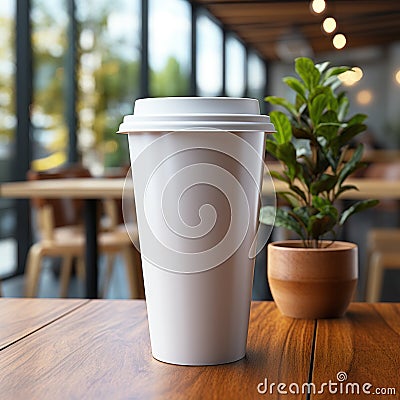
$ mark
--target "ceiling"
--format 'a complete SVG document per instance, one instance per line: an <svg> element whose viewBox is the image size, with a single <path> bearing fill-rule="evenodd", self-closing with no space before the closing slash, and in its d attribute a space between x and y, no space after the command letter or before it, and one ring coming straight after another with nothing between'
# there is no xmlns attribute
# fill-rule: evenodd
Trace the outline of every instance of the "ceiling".
<svg viewBox="0 0 400 400"><path fill-rule="evenodd" d="M310 1L289 0L283 1L259 0L196 0L195 2L204 6L227 28L235 32L246 43L254 47L268 60L281 59L285 57L285 49L290 52L304 46L315 55L323 52L335 50L332 44L332 35L324 34L320 26L326 16L333 16L337 22L337 31L346 35L347 41L346 48L357 48L378 45L385 45L395 41L400 41L400 0L372 0L368 1L354 0L326 0L327 7L323 13L318 15L314 14L310 11Z"/></svg>

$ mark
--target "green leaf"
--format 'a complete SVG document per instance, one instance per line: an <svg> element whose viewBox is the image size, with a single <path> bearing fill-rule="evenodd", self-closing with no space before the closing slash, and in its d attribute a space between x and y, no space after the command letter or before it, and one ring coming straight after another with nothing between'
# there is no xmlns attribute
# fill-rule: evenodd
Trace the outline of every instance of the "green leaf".
<svg viewBox="0 0 400 400"><path fill-rule="evenodd" d="M260 209L260 214L259 221L264 224L267 225L273 226L275 222L276 216L277 208L276 208L272 206L265 206Z"/></svg>
<svg viewBox="0 0 400 400"><path fill-rule="evenodd" d="M270 119L274 126L276 131L273 135L276 140L277 140L278 144L282 144L290 141L292 137L292 128L289 120L287 116L283 113L279 111L272 111L270 114Z"/></svg>
<svg viewBox="0 0 400 400"><path fill-rule="evenodd" d="M321 123L330 124L336 124L339 126L343 125L343 124L339 122L338 116L336 111L332 109L330 109L323 113L323 114L321 117Z"/></svg>
<svg viewBox="0 0 400 400"><path fill-rule="evenodd" d="M321 74L323 73L330 64L331 63L327 61L322 63L316 64L315 65L315 66Z"/></svg>
<svg viewBox="0 0 400 400"><path fill-rule="evenodd" d="M266 139L266 151L274 157L274 158L278 159L278 146L276 142L276 141L270 139Z"/></svg>
<svg viewBox="0 0 400 400"><path fill-rule="evenodd" d="M337 193L335 197L337 198L344 192L350 190L357 190L358 192L358 188L354 185L344 185L342 186L341 186Z"/></svg>
<svg viewBox="0 0 400 400"><path fill-rule="evenodd" d="M304 57L299 57L301 58L296 58L295 63L295 69L297 73L301 78L308 89L311 90L318 84L321 75L311 59Z"/></svg>
<svg viewBox="0 0 400 400"><path fill-rule="evenodd" d="M326 85L330 87L332 91L335 91L342 83L340 79L336 76L330 76L324 83L324 85Z"/></svg>
<svg viewBox="0 0 400 400"><path fill-rule="evenodd" d="M339 121L344 121L345 118L347 114L349 107L349 101L347 97L345 95L341 94L338 98L338 117Z"/></svg>
<svg viewBox="0 0 400 400"><path fill-rule="evenodd" d="M339 122L337 117L337 113L333 110L328 110L321 115L320 122L315 129L315 134L321 136L325 137L329 141L330 141L337 136L338 130L345 125Z"/></svg>
<svg viewBox="0 0 400 400"><path fill-rule="evenodd" d="M326 107L328 102L328 98L325 94L321 94L317 96L316 96L312 102L309 111L311 120L314 126L316 126L319 124L321 116Z"/></svg>
<svg viewBox="0 0 400 400"><path fill-rule="evenodd" d="M297 207L298 207L299 203L298 197L293 193L291 192L285 192L279 191L281 192L277 192L277 196L279 197L288 203L292 208Z"/></svg>
<svg viewBox="0 0 400 400"><path fill-rule="evenodd" d="M291 213L296 219L300 220L302 224L306 227L308 226L309 220L311 216L316 214L317 210L312 207L308 206L303 206L301 207L297 207L293 209Z"/></svg>
<svg viewBox="0 0 400 400"><path fill-rule="evenodd" d="M285 228L295 232L302 238L304 238L304 234L301 226L294 218L290 216L288 212L284 210L270 206L266 206L260 209L260 222L268 225L272 225Z"/></svg>
<svg viewBox="0 0 400 400"><path fill-rule="evenodd" d="M290 102L283 98L274 96L267 96L269 97L265 97L265 101L269 102L270 104L275 105L282 106L294 116L297 117L298 115L298 113L294 105L293 106Z"/></svg>
<svg viewBox="0 0 400 400"><path fill-rule="evenodd" d="M283 82L284 82L299 95L302 99L306 101L306 87L297 79L293 77L287 77L283 78Z"/></svg>
<svg viewBox="0 0 400 400"><path fill-rule="evenodd" d="M340 219L340 225L343 225L347 220L350 216L354 214L372 207L376 206L379 202L378 200L362 200L364 201L359 201L355 203L344 211Z"/></svg>
<svg viewBox="0 0 400 400"><path fill-rule="evenodd" d="M338 67L332 67L328 69L324 76L324 81L326 81L329 77L334 76L340 75L340 74L348 71L351 70L351 67L345 66L342 66Z"/></svg>
<svg viewBox="0 0 400 400"><path fill-rule="evenodd" d="M320 179L312 183L310 189L312 195L318 195L319 193L332 190L335 185L336 185L338 177L334 175L324 174L323 174Z"/></svg>
<svg viewBox="0 0 400 400"><path fill-rule="evenodd" d="M308 155L302 155L301 157L303 158L305 162L300 164L301 169L301 173L299 178L307 187L308 188L311 184L312 178L311 173L312 165L310 159L306 156Z"/></svg>
<svg viewBox="0 0 400 400"><path fill-rule="evenodd" d="M304 129L293 126L292 127L292 132L293 136L297 139L306 139L314 141L315 139L313 135L308 131Z"/></svg>
<svg viewBox="0 0 400 400"><path fill-rule="evenodd" d="M321 210L323 207L331 205L330 201L328 199L314 195L312 198L312 204L317 210Z"/></svg>
<svg viewBox="0 0 400 400"><path fill-rule="evenodd" d="M288 183L290 183L290 182L289 178L282 174L276 171L270 171L270 175L275 179Z"/></svg>
<svg viewBox="0 0 400 400"><path fill-rule="evenodd" d="M350 126L358 124L362 124L365 120L367 117L367 115L363 114L355 114L354 116L350 118L347 122L347 125Z"/></svg>
<svg viewBox="0 0 400 400"><path fill-rule="evenodd" d="M301 96L297 94L296 96L295 105L295 106L296 109L299 115L302 112L299 110L303 110L306 105L306 100L301 97Z"/></svg>
<svg viewBox="0 0 400 400"><path fill-rule="evenodd" d="M322 94L326 97L329 98L333 97L333 94L330 88L328 87L320 86L316 86L310 93L308 100L311 104L313 102L316 97Z"/></svg>
<svg viewBox="0 0 400 400"><path fill-rule="evenodd" d="M354 124L350 126L349 126L343 130L339 137L339 146L341 147L349 143L354 137L363 132L367 129L367 126L363 124Z"/></svg>
<svg viewBox="0 0 400 400"><path fill-rule="evenodd" d="M334 228L336 224L336 220L333 216L329 215L321 215L317 214L317 215L310 217L309 225L308 225L307 229L312 235L313 239L319 240L323 235L329 232Z"/></svg>
<svg viewBox="0 0 400 400"><path fill-rule="evenodd" d="M340 187L343 182L350 174L356 170L358 166L363 153L363 145L361 144L360 143L354 152L350 160L348 161L340 172L338 182L338 183Z"/></svg>
<svg viewBox="0 0 400 400"><path fill-rule="evenodd" d="M296 193L306 202L307 202L307 199L304 191L300 189L297 185L293 185L293 184L289 186L292 191Z"/></svg>
<svg viewBox="0 0 400 400"><path fill-rule="evenodd" d="M278 159L284 163L288 169L287 174L292 181L296 176L298 168L296 156L296 150L291 142L287 142L280 145L278 145L277 154Z"/></svg>

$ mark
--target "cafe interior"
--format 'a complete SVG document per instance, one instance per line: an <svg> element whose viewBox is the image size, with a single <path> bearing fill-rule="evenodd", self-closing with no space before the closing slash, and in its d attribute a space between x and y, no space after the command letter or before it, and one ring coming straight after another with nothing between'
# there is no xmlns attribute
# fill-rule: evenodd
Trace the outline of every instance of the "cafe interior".
<svg viewBox="0 0 400 400"><path fill-rule="evenodd" d="M302 0L195 0L2 0L0 7L0 270L1 297L82 298L128 299L144 297L137 228L133 217L122 212L132 199L121 201L125 178L131 179L127 136L116 134L124 116L132 113L134 101L139 98L180 96L225 97L246 97L258 99L263 115L279 108L264 102L266 96L291 96L281 78L294 75L294 59L307 56L317 62L352 66L352 70L338 76L350 100L350 113L367 114L367 130L356 139L364 145L363 160L366 164L357 179L387 181L386 192L370 186L365 198L379 198L379 205L353 217L338 233L338 238L356 243L359 249L359 278L355 299L359 301L399 302L400 297L400 3L396 0ZM257 253L252 296L253 300L272 300L267 278L267 253L265 246ZM291 237L291 232L275 227L268 241ZM50 185L53 179L66 179L65 187ZM276 161L267 153L267 166L273 170ZM37 182L38 193L23 184Z"/></svg>

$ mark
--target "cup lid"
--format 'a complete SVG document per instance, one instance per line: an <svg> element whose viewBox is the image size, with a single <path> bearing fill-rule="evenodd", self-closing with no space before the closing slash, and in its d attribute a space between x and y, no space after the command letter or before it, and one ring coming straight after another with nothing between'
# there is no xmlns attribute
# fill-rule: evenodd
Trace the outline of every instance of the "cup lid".
<svg viewBox="0 0 400 400"><path fill-rule="evenodd" d="M135 101L134 114L125 116L117 133L146 132L160 132L189 129L204 128L217 129L231 131L253 131L276 132L268 116L260 114L258 100L247 98L205 97L167 97L163 98L151 98L139 99Z"/></svg>

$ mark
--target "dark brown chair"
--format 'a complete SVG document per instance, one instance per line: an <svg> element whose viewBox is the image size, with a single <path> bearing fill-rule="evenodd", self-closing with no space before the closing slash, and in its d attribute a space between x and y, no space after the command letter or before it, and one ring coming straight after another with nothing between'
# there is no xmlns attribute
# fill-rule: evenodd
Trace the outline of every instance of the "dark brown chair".
<svg viewBox="0 0 400 400"><path fill-rule="evenodd" d="M25 296L30 297L36 296L37 292L43 257L61 257L62 261L60 281L60 297L66 297L74 259L77 259L78 274L84 278L84 271L83 258L85 250L85 236L81 221L83 214L83 201L72 199L32 199L32 205L36 213L40 240L32 245L28 254L26 269L26 281ZM137 298L137 277L134 257L131 250L132 244L128 234L122 230L109 227L107 231L100 232L98 238L99 252L111 256L119 253L124 257L131 297ZM90 173L84 168L77 166L72 166L49 172L39 172L29 171L28 180L38 180L68 178L90 177Z"/></svg>

